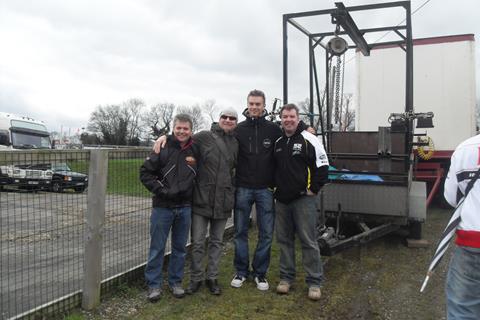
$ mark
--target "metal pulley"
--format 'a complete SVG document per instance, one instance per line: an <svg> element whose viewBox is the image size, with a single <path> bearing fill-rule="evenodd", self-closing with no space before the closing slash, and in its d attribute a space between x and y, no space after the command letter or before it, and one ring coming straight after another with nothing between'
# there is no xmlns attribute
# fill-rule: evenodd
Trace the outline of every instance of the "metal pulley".
<svg viewBox="0 0 480 320"><path fill-rule="evenodd" d="M346 40L338 36L335 36L328 41L327 46L329 50L332 55L339 56L343 54L347 51L348 47L348 44Z"/></svg>
<svg viewBox="0 0 480 320"><path fill-rule="evenodd" d="M346 40L338 36L338 35L340 31L340 26L337 24L334 34L335 36L328 41L327 46L327 47L332 55L336 56L340 56L346 52L348 48L348 44Z"/></svg>

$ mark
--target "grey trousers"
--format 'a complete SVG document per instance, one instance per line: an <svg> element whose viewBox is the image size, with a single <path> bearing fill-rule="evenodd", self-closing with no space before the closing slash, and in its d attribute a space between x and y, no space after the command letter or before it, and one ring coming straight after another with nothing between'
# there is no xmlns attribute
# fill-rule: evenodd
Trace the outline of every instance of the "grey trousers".
<svg viewBox="0 0 480 320"><path fill-rule="evenodd" d="M205 274L203 265L203 261L205 256L205 243L207 231L209 228L208 255L208 259L206 271L206 279L217 279L219 271L219 264L222 252L222 242L227 219L211 219L200 215L192 214L192 232L191 236L192 246L191 281L201 281L205 279Z"/></svg>
<svg viewBox="0 0 480 320"><path fill-rule="evenodd" d="M303 268L306 274L306 282L308 286L321 286L324 280L323 270L318 243L316 237L316 227L318 218L316 202L316 197L312 196L302 196L302 197L288 204L277 201L275 206L276 214L276 222L275 220L277 242L280 250L280 279L291 283L295 278L296 273L295 264L295 236L297 235L301 244Z"/></svg>

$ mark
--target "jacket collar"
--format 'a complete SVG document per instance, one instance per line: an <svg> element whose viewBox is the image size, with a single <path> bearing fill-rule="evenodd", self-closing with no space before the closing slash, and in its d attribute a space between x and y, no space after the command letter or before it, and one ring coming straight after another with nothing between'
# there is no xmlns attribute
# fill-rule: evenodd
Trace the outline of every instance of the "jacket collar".
<svg viewBox="0 0 480 320"><path fill-rule="evenodd" d="M181 146L179 141L176 139L174 135L170 135L168 136L167 137L167 145L174 148L183 150L187 149L192 146L193 142L193 140L191 137L183 147Z"/></svg>
<svg viewBox="0 0 480 320"><path fill-rule="evenodd" d="M266 121L267 112L265 108L263 111L263 114L259 117L258 118L250 117L248 110L248 108L246 108L242 113L246 118L246 122L252 125L263 123Z"/></svg>

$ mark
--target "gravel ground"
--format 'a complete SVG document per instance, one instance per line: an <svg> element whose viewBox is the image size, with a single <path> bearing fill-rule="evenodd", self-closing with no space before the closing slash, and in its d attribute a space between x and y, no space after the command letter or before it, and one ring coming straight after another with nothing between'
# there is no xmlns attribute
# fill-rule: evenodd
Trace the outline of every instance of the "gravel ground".
<svg viewBox="0 0 480 320"><path fill-rule="evenodd" d="M323 289L322 301L315 303L305 300L302 279L298 279L296 289L286 298L275 294L273 288L278 280L277 271L278 252L274 245L270 277L271 289L267 294L260 294L250 282L244 290L232 289L228 287L229 278L233 272L231 264L233 246L231 242L226 244L222 267L222 276L221 281L224 285L224 294L212 304L212 298L206 291L194 296L180 301L166 295L160 304L152 305L145 301L144 290L141 278L136 284L122 286L116 294L106 299L98 310L93 313L78 311L71 318L102 319L154 319L173 311L172 319L222 319L218 315L218 310L224 308L227 315L234 301L239 314L232 313L230 318L265 319L389 319L395 320L409 319L445 319L444 285L449 253L438 267L425 292L421 294L419 290L437 241L453 210L434 208L428 210L428 220L424 227L424 237L431 245L426 248L407 248L402 237L398 234L389 235L361 247L351 248L330 258L324 257L324 267L327 280ZM248 306L238 309L242 304L242 298ZM305 277L301 271L297 278ZM297 265L301 265L299 259ZM259 299L254 298L259 295Z"/></svg>

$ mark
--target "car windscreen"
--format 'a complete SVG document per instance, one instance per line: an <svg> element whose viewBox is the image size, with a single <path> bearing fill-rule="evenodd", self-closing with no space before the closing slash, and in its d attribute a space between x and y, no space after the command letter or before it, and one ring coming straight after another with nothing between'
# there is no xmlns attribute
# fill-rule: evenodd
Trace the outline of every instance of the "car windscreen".
<svg viewBox="0 0 480 320"><path fill-rule="evenodd" d="M55 163L57 164L52 164L52 170L55 171L71 171L70 167L65 163Z"/></svg>

